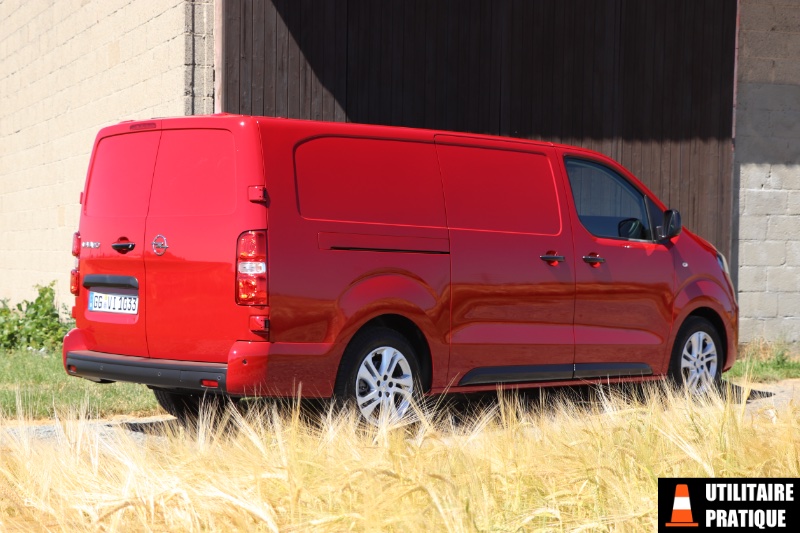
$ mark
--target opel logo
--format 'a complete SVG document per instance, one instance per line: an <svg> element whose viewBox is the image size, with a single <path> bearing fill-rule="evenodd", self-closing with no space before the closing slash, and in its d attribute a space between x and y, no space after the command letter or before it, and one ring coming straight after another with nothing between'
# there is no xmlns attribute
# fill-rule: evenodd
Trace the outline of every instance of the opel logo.
<svg viewBox="0 0 800 533"><path fill-rule="evenodd" d="M158 256L162 256L168 248L167 241L166 237L160 234L159 234L153 239L152 244L153 252Z"/></svg>

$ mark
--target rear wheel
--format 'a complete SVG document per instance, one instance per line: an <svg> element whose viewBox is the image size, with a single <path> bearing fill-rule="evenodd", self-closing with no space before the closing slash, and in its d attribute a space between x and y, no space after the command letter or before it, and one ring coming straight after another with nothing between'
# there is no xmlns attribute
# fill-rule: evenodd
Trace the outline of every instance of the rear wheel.
<svg viewBox="0 0 800 533"><path fill-rule="evenodd" d="M338 399L356 406L361 416L366 422L375 425L385 421L391 422L400 420L411 413L413 402L421 397L420 367L416 353L408 341L400 334L390 328L376 328L357 335L345 352L334 392Z"/></svg>
<svg viewBox="0 0 800 533"><path fill-rule="evenodd" d="M678 333L672 354L669 371L669 375L675 383L686 388L692 394L701 394L709 392L719 384L724 356L719 335L713 325L707 320L701 317L690 317L683 325Z"/></svg>
<svg viewBox="0 0 800 533"><path fill-rule="evenodd" d="M217 413L224 409L227 402L236 400L221 395L196 393L182 393L159 389L152 389L157 401L162 408L177 419L181 424L194 423L200 414L201 408L205 409L209 409Z"/></svg>

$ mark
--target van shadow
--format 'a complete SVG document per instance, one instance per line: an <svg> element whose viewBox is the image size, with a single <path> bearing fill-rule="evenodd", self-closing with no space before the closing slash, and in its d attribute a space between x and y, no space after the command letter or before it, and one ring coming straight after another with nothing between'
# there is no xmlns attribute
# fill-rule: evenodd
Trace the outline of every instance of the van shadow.
<svg viewBox="0 0 800 533"><path fill-rule="evenodd" d="M589 413L596 410L607 397L615 398L632 405L643 404L653 393L651 384L594 384L565 387L541 388L499 392L495 391L466 394L454 394L428 399L422 409L434 419L448 419L453 425L460 426L470 424L477 416L500 409L501 404L512 405L524 412L535 414L547 412L557 405L569 405L578 411ZM238 408L245 413L266 414L275 408L280 416L292 417L296 408L303 423L313 426L322 426L331 410L336 410L330 400L308 399L290 401L261 398L239 403ZM164 436L181 432L180 422L173 418L160 420L136 422L125 422L118 424L125 430L150 436ZM719 390L722 398L733 403L749 403L756 400L775 396L771 392L744 388L724 380ZM234 424L230 425L231 434L235 434Z"/></svg>
<svg viewBox="0 0 800 533"><path fill-rule="evenodd" d="M175 431L178 427L178 421L173 418L161 420L137 422L123 422L118 425L123 429L135 433L140 433L149 436L162 436Z"/></svg>
<svg viewBox="0 0 800 533"><path fill-rule="evenodd" d="M462 424L469 423L477 414L498 409L503 402L517 407L523 412L538 414L552 411L555 406L568 405L577 411L588 413L595 412L605 399L610 398L635 406L645 404L654 394L653 385L649 383L624 383L620 384L598 384L516 390L499 393L494 391L490 392L470 394L453 394L441 399L432 401L436 411L444 413L455 423ZM725 401L740 404L774 396L771 392L752 389L746 389L728 381L723 381L719 388L720 397Z"/></svg>
<svg viewBox="0 0 800 533"><path fill-rule="evenodd" d="M725 381L721 390L723 397L730 400L735 403L749 403L756 400L776 396L772 392L753 389L747 390L735 384Z"/></svg>

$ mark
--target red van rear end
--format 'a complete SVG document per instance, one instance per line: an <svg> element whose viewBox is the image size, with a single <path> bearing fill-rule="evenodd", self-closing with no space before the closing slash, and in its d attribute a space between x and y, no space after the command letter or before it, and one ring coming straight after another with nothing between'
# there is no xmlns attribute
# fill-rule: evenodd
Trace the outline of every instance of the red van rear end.
<svg viewBox="0 0 800 533"><path fill-rule="evenodd" d="M180 378L187 372L201 375L225 389L225 371L233 342L264 342L262 326L251 327L251 316L265 316L267 307L266 242L267 221L263 161L261 156L257 122L229 117L209 119L179 119L122 124L102 130L97 138L83 196L80 228L76 235L78 256L75 315L77 327L65 340L65 362L72 373L105 380L119 378L157 385L202 388L200 382ZM250 256L261 252L261 268L254 266Z"/></svg>

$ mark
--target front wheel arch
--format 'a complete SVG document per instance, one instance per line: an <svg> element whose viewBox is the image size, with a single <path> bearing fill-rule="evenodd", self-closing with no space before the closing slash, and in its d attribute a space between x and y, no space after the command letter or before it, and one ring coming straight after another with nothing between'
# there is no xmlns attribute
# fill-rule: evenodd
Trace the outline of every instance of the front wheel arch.
<svg viewBox="0 0 800 533"><path fill-rule="evenodd" d="M707 307L701 307L692 311L686 320L688 320L692 317L700 317L710 322L717 332L720 340L722 353L721 356L721 368L725 368L729 352L727 333L725 324L719 314L712 309Z"/></svg>
<svg viewBox="0 0 800 533"><path fill-rule="evenodd" d="M676 336L672 347L667 374L670 380L678 386L688 389L691 394L699 394L708 392L719 385L725 358L722 337L718 329L711 321L702 316L696 315L690 315L682 324Z"/></svg>
<svg viewBox="0 0 800 533"><path fill-rule="evenodd" d="M703 318L712 324L720 338L722 357L721 362L723 370L729 370L732 364L731 357L736 360L736 345L731 343L735 343L737 337L735 329L736 325L732 323L730 329L726 324L726 320L723 316L724 311L716 308L715 303L707 300L694 302L692 306L684 305L674 322L671 333L666 342L663 361L661 366L662 372L668 372L672 359L673 347L678 341L678 336L687 322L695 317Z"/></svg>

